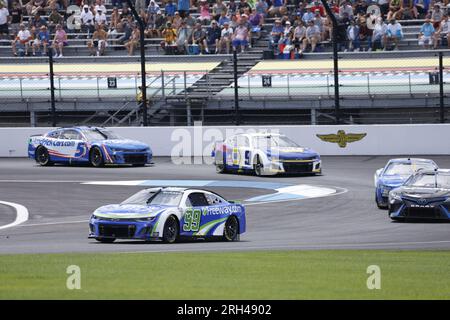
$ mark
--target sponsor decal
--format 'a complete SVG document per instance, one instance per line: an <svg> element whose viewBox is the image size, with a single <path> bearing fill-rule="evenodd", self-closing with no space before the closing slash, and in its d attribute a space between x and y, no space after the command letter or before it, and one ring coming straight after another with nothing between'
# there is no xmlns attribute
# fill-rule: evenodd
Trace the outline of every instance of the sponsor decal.
<svg viewBox="0 0 450 320"><path fill-rule="evenodd" d="M75 141L60 140L42 139L36 139L34 143L43 145L47 147L51 146L56 147L74 147L75 145Z"/></svg>
<svg viewBox="0 0 450 320"><path fill-rule="evenodd" d="M334 143L338 143L339 147L344 148L346 147L348 143L350 143L362 140L367 134L368 133L348 133L348 134L343 130L338 130L337 134L316 134L317 137L321 140L325 142Z"/></svg>

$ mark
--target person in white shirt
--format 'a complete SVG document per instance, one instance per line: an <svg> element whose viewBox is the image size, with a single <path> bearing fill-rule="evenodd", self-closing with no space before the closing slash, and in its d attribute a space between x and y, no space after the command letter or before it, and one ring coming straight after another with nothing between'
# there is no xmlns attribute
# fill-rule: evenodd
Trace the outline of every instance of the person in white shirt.
<svg viewBox="0 0 450 320"><path fill-rule="evenodd" d="M230 52L230 47L232 40L233 33L234 33L232 28L229 26L229 22L227 20L225 23L224 21L224 26L221 32L221 37L219 43L219 53L223 52L222 51L222 49L225 45L226 51L226 53L229 54Z"/></svg>
<svg viewBox="0 0 450 320"><path fill-rule="evenodd" d="M102 24L106 25L107 19L105 12L104 10L103 12L101 8L97 9L99 10L96 10L95 20L95 24L98 25L102 25Z"/></svg>
<svg viewBox="0 0 450 320"><path fill-rule="evenodd" d="M388 42L390 41L394 43L394 50L398 50L398 46L399 42L403 37L402 27L400 23L396 22L396 20L395 19L391 19L389 25L387 26L386 37L386 41Z"/></svg>
<svg viewBox="0 0 450 320"><path fill-rule="evenodd" d="M104 1L102 0L96 0L96 3L94 9L97 14L100 9L105 15L107 12L107 10L104 4Z"/></svg>
<svg viewBox="0 0 450 320"><path fill-rule="evenodd" d="M306 36L304 40L305 45L304 46L305 48L307 43L311 45L311 52L314 52L316 47L317 43L320 42L320 36L321 34L319 29L317 25L314 24L314 21L310 20L308 23L308 26L306 30Z"/></svg>
<svg viewBox="0 0 450 320"><path fill-rule="evenodd" d="M383 21L382 17L378 17L374 26L372 40L372 50L378 49L377 48L379 42L381 46L381 48L385 48L386 42L386 38L387 26Z"/></svg>
<svg viewBox="0 0 450 320"><path fill-rule="evenodd" d="M5 37L7 39L9 36L8 22L9 12L7 8L3 3L3 2L0 1L0 40L1 38L1 37Z"/></svg>
<svg viewBox="0 0 450 320"><path fill-rule="evenodd" d="M30 42L32 38L30 31L25 27L25 24L20 24L20 29L14 41L12 41L12 49L14 56L17 56L17 47L19 47L19 49L23 50L25 56L26 55L27 55L29 47L30 47Z"/></svg>
<svg viewBox="0 0 450 320"><path fill-rule="evenodd" d="M93 33L94 27L94 15L91 10L90 10L88 5L84 5L80 15L81 23L81 28L82 32L87 33Z"/></svg>

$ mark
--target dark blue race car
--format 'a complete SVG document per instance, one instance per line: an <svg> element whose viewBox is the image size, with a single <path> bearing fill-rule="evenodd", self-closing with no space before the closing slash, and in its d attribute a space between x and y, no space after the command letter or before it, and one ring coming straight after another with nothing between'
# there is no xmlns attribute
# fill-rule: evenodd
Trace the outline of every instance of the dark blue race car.
<svg viewBox="0 0 450 320"><path fill-rule="evenodd" d="M438 168L435 162L429 159L411 158L398 158L389 160L385 167L377 170L374 177L375 188L375 200L379 209L387 209L389 192L393 189L399 187L413 174L419 170L433 170Z"/></svg>
<svg viewBox="0 0 450 320"><path fill-rule="evenodd" d="M119 136L110 130L100 127L95 127L79 126L81 127L59 128L42 135L35 135L30 137L28 145L28 156L44 167L56 163L63 163L67 164L78 163L89 163L96 167L102 166L105 164L129 164L139 166L143 166L152 162L152 151L148 145L142 142L123 138Z"/></svg>

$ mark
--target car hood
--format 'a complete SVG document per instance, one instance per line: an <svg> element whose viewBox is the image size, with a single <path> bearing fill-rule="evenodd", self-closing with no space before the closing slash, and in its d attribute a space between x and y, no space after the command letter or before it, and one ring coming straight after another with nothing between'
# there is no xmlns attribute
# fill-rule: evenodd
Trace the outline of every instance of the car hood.
<svg viewBox="0 0 450 320"><path fill-rule="evenodd" d="M309 159L314 157L318 157L318 153L313 150L308 148L298 147L281 147L279 148L275 147L268 151L268 154L274 155L278 154L279 159L282 160L302 160Z"/></svg>
<svg viewBox="0 0 450 320"><path fill-rule="evenodd" d="M95 210L93 214L98 217L105 218L146 218L155 216L170 207L168 206L154 205L148 206L142 205L120 204L114 204L110 205L103 206Z"/></svg>
<svg viewBox="0 0 450 320"><path fill-rule="evenodd" d="M448 189L436 188L428 188L408 187L402 187L396 190L399 192L401 192L402 196L412 199L419 198L441 198L450 197L450 190Z"/></svg>
<svg viewBox="0 0 450 320"><path fill-rule="evenodd" d="M101 143L106 146L110 148L125 149L135 150L136 149L145 149L150 147L146 144L142 142L136 140L126 139L114 139L112 140L103 140Z"/></svg>

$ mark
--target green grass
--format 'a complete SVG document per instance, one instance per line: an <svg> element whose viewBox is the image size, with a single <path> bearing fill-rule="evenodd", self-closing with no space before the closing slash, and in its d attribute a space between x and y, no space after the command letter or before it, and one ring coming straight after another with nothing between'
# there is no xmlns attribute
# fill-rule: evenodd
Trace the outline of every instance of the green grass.
<svg viewBox="0 0 450 320"><path fill-rule="evenodd" d="M201 253L58 254L22 255L0 255L0 299L340 299L450 299L450 251L348 251L263 251L247 252ZM70 265L78 265L81 269L81 290L68 290L66 286L66 268ZM369 265L378 265L381 269L381 290L368 290L366 284L368 275L366 271Z"/></svg>

